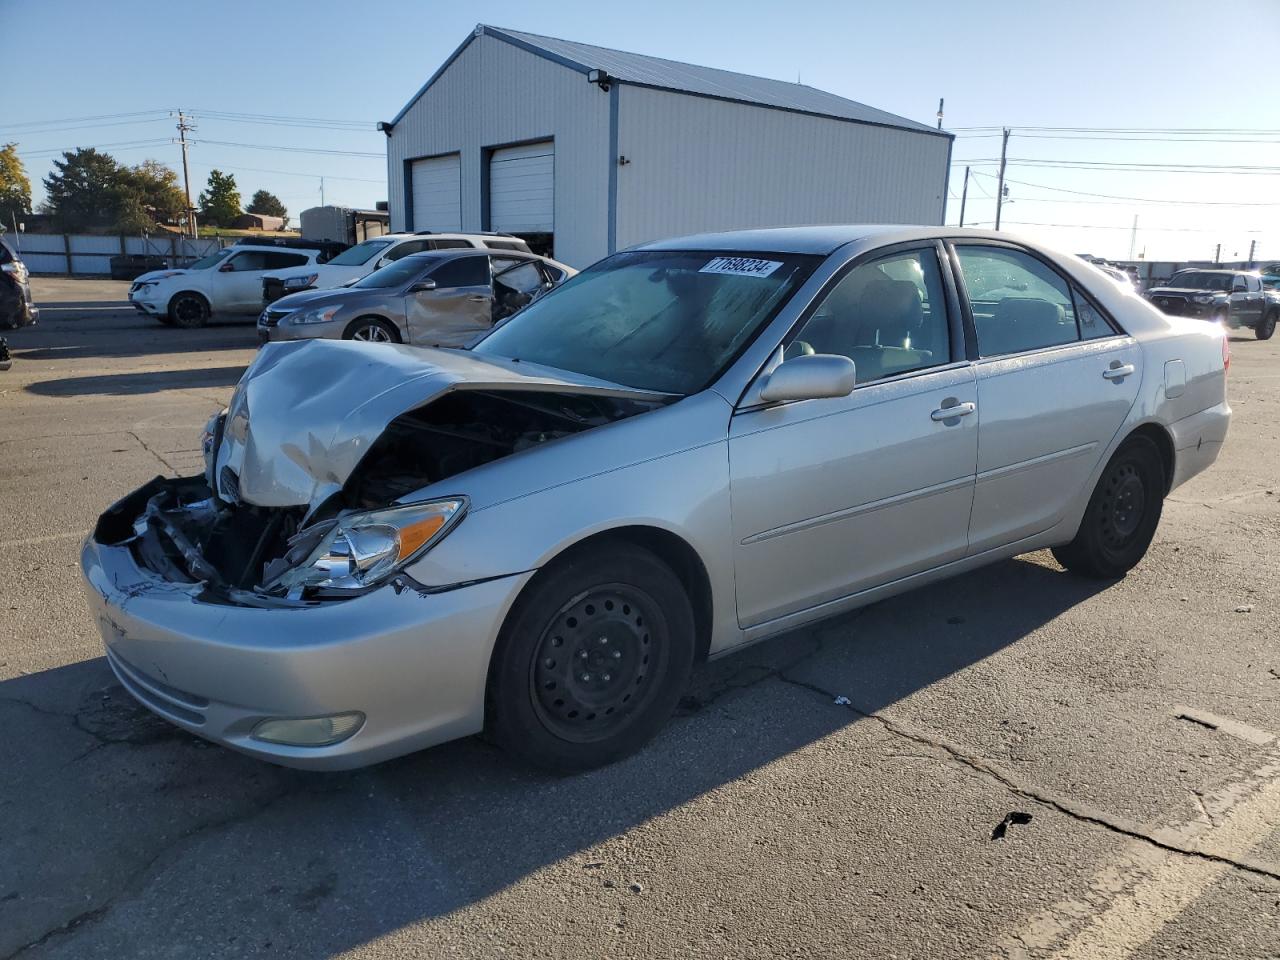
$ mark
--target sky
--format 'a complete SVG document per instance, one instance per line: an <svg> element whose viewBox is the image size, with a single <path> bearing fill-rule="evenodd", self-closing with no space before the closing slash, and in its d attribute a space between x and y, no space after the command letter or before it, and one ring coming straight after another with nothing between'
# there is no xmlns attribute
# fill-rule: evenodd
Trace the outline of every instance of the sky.
<svg viewBox="0 0 1280 960"><path fill-rule="evenodd" d="M1028 0L1017 2L862 2L858 0L656 0L627 4L574 0L362 0L220 0L216 4L144 0L0 0L0 21L8 38L2 63L7 90L0 104L0 142L17 141L36 192L60 149L96 145L129 164L153 157L181 170L172 109L191 111L197 124L190 150L193 196L215 166L235 175L245 202L260 187L278 195L294 215L324 198L328 203L365 207L386 198L385 140L374 124L392 118L479 22L806 84L922 122L934 123L939 97L945 98L944 128L956 132L947 223L958 222L965 164L972 168L964 224L989 227L994 219L1000 127L1012 128L1003 227L1069 250L1113 258L1188 259L1245 259L1254 240L1258 259L1280 259L1280 71L1274 54L1280 29L1280 0L1239 0L1219 8L1175 0L1160 3Z"/></svg>

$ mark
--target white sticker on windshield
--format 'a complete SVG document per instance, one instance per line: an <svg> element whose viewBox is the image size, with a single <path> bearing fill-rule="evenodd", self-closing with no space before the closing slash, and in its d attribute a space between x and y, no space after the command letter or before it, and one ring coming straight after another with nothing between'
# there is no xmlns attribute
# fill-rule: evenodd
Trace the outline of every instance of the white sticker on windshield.
<svg viewBox="0 0 1280 960"><path fill-rule="evenodd" d="M700 273L727 274L760 277L767 277L783 264L777 261L738 257L718 257L711 260L699 270Z"/></svg>

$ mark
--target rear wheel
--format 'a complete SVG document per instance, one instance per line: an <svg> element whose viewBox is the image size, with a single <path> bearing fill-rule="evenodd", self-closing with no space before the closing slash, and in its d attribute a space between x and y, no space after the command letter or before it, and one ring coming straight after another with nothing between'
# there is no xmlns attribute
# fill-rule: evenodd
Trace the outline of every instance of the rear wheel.
<svg viewBox="0 0 1280 960"><path fill-rule="evenodd" d="M1261 320L1255 328L1255 335L1258 340L1269 340L1274 333L1277 321L1277 317L1280 311L1272 310Z"/></svg>
<svg viewBox="0 0 1280 960"><path fill-rule="evenodd" d="M366 342L397 343L402 342L399 333L394 326L381 318L373 317L363 317L352 321L344 331L343 338Z"/></svg>
<svg viewBox="0 0 1280 960"><path fill-rule="evenodd" d="M1160 519L1165 488L1165 470L1159 451L1153 442L1145 437L1132 437L1124 443L1107 464L1092 495L1076 536L1071 542L1052 551L1056 559L1071 572L1091 577L1112 579L1122 577L1142 559L1150 544Z"/></svg>
<svg viewBox="0 0 1280 960"><path fill-rule="evenodd" d="M211 314L209 303L204 297L196 293L185 292L175 295L170 302L168 312L168 319L175 325L182 328L191 329L205 326Z"/></svg>
<svg viewBox="0 0 1280 960"><path fill-rule="evenodd" d="M694 624L690 602L675 574L652 553L623 542L581 552L544 570L532 583L507 619L493 655L487 694L487 728L491 737L508 751L533 764L561 772L583 770L609 763L637 750L668 720L685 686L693 662Z"/></svg>

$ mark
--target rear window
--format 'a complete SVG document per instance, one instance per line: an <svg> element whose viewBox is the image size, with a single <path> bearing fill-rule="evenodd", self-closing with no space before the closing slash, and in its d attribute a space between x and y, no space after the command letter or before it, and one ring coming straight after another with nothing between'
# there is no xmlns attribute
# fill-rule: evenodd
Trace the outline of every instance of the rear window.
<svg viewBox="0 0 1280 960"><path fill-rule="evenodd" d="M363 265L369 261L382 250L392 244L392 240L367 240L343 252L328 262L333 265Z"/></svg>

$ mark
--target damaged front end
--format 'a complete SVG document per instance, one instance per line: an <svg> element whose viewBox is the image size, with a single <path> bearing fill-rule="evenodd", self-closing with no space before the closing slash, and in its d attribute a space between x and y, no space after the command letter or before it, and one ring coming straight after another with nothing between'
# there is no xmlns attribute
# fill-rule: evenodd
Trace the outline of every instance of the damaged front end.
<svg viewBox="0 0 1280 960"><path fill-rule="evenodd" d="M421 358L439 351L418 351L392 358L332 349L329 340L278 345L293 353L250 368L226 412L212 420L205 436L206 476L174 480L158 477L104 512L92 536L101 545L128 547L139 566L171 584L186 585L204 602L261 606L302 605L360 595L390 581L424 590L404 570L454 529L470 506L466 495L428 496L434 484L491 462L665 405L672 397L591 383L583 384L450 356ZM351 387L361 375L365 401L336 410L334 386ZM321 372L330 388L319 402L305 380ZM398 374L382 392L369 392L370 374Z"/></svg>

